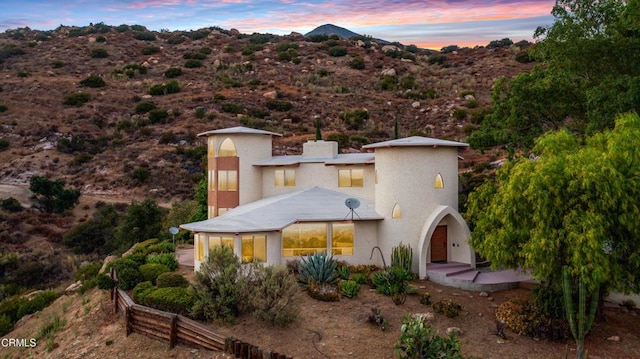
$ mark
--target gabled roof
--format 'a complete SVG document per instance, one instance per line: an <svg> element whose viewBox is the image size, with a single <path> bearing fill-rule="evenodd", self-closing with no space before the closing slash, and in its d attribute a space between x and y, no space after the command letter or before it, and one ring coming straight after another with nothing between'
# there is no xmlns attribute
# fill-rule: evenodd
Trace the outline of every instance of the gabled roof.
<svg viewBox="0 0 640 359"><path fill-rule="evenodd" d="M370 149L386 147L440 147L438 146L447 147L468 147L469 145L465 143L419 136L410 137L392 140L366 145L361 148L366 149Z"/></svg>
<svg viewBox="0 0 640 359"><path fill-rule="evenodd" d="M197 136L205 136L215 134L257 134L264 135L279 136L281 137L282 135L277 133L240 126L237 127L227 128L209 131L197 134Z"/></svg>
<svg viewBox="0 0 640 359"><path fill-rule="evenodd" d="M319 187L313 187L281 195L269 197L234 208L220 216L203 221L179 225L184 229L195 232L222 233L242 233L276 231L284 228L296 222L321 222L351 220L351 213L345 204L345 200L353 197L346 194ZM364 199L358 199L361 204L354 212L354 221L363 220L381 220L385 217L378 214L374 208L374 202Z"/></svg>
<svg viewBox="0 0 640 359"><path fill-rule="evenodd" d="M337 165L360 164L373 164L375 161L375 154L371 153L354 153L352 154L339 154L334 157L313 157L298 155L275 156L253 164L255 166L278 166L297 165L303 163L323 163L326 165Z"/></svg>

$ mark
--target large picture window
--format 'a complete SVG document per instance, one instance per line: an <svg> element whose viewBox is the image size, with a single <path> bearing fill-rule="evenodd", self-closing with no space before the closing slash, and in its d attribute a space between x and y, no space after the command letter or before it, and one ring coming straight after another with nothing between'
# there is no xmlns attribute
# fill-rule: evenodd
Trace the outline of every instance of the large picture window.
<svg viewBox="0 0 640 359"><path fill-rule="evenodd" d="M298 223L285 228L282 232L282 239L283 257L291 257L305 255L309 254L326 253L327 249L327 227L326 223Z"/></svg>
<svg viewBox="0 0 640 359"><path fill-rule="evenodd" d="M248 236L242 236L242 263L261 262L266 262L266 235L250 235Z"/></svg>
<svg viewBox="0 0 640 359"><path fill-rule="evenodd" d="M197 261L203 262L205 259L205 248L206 235L195 234L194 256Z"/></svg>
<svg viewBox="0 0 640 359"><path fill-rule="evenodd" d="M332 223L331 242L331 253L334 255L353 255L354 243L354 223Z"/></svg>
<svg viewBox="0 0 640 359"><path fill-rule="evenodd" d="M275 170L275 186L277 187L288 186L295 186L295 170L293 169L279 169Z"/></svg>
<svg viewBox="0 0 640 359"><path fill-rule="evenodd" d="M343 169L338 171L339 178L338 179L338 187L363 187L364 181L363 179L364 175L364 170L360 169Z"/></svg>
<svg viewBox="0 0 640 359"><path fill-rule="evenodd" d="M218 191L237 191L238 184L237 177L237 171L233 170L218 170Z"/></svg>

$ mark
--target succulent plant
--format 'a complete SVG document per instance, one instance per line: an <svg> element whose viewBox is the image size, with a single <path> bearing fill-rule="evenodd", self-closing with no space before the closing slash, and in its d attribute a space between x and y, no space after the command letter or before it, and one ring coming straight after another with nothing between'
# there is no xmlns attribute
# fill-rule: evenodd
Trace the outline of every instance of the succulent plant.
<svg viewBox="0 0 640 359"><path fill-rule="evenodd" d="M300 282L306 285L313 283L318 284L328 284L332 285L336 283L338 278L336 270L337 266L337 262L332 256L328 256L324 253L320 254L308 255L302 258L302 263L300 271Z"/></svg>

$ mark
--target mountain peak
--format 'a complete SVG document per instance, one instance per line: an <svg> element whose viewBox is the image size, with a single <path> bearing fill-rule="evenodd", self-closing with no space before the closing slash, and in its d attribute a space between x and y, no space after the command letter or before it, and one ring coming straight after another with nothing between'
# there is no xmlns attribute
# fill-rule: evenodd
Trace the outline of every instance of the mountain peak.
<svg viewBox="0 0 640 359"><path fill-rule="evenodd" d="M350 38L354 36L358 36L360 35L347 29L331 24L324 24L305 34L304 36L323 35L336 35L341 38Z"/></svg>

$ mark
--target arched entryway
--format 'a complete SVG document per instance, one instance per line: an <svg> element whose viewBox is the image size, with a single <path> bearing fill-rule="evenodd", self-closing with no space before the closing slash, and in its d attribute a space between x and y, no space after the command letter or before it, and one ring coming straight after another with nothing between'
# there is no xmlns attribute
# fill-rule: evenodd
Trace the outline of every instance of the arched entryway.
<svg viewBox="0 0 640 359"><path fill-rule="evenodd" d="M424 224L421 232L418 246L419 254L419 277L422 278L426 277L426 264L432 262L442 262L451 261L469 264L475 268L475 254L469 245L470 232L466 223L462 217L456 210L449 206L438 206L427 219Z"/></svg>

